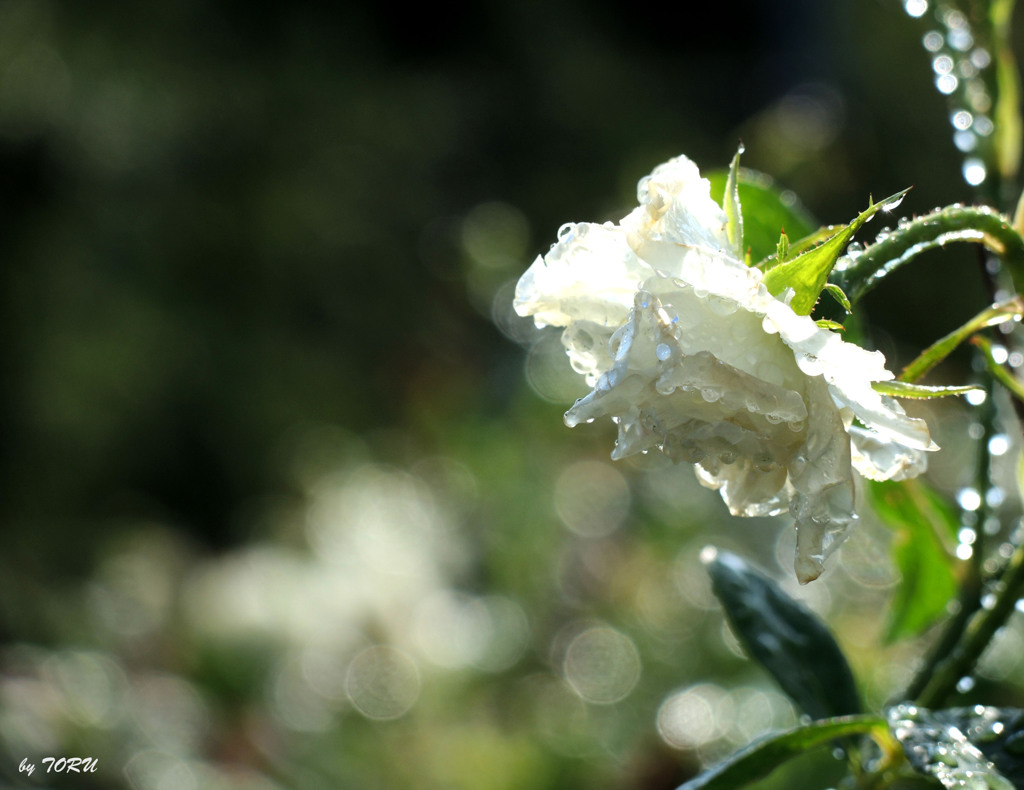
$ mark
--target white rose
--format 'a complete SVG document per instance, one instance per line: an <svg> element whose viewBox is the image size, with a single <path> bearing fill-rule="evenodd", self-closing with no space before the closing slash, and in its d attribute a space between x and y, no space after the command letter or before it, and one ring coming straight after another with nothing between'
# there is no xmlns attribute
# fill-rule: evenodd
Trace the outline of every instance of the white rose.
<svg viewBox="0 0 1024 790"><path fill-rule="evenodd" d="M562 226L558 242L521 277L516 290L515 310L534 317L537 325L564 326L563 341L572 365L594 389L564 415L570 427L608 414L619 425L613 459L656 448L672 459L694 464L701 483L718 490L734 516L765 516L790 511L798 530L795 571L803 584L817 577L855 519L853 470L877 480L913 477L925 469L924 451L937 449L923 420L909 418L897 402L874 391L871 382L893 379L880 353L866 351L794 311L764 288L761 272L733 258L726 236L726 214L709 196L710 185L688 158L680 157L659 166L637 186L640 205L617 225L582 223Z"/></svg>

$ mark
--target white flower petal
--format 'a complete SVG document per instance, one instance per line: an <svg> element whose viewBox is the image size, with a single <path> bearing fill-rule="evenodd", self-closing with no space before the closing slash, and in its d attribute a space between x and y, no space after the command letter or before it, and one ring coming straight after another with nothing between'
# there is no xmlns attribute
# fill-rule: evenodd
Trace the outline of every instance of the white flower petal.
<svg viewBox="0 0 1024 790"><path fill-rule="evenodd" d="M516 288L514 308L521 316L533 315L538 328L549 325L567 327L562 339L574 370L586 376L591 385L600 371L607 368L611 361L607 353L607 346L612 333L626 320L639 282L652 274L652 269L637 258L628 245L622 230L610 225L580 223L563 226L558 239L546 256L539 257L520 279Z"/></svg>
<svg viewBox="0 0 1024 790"><path fill-rule="evenodd" d="M842 543L851 522L856 520L850 444L839 410L828 396L826 383L819 377L809 377L807 402L810 411L805 442L790 467L790 482L796 492L790 502L790 512L796 521L798 536L795 569L799 581L804 584L821 574L826 558Z"/></svg>
<svg viewBox="0 0 1024 790"><path fill-rule="evenodd" d="M855 386L850 382L846 382L846 386L829 385L832 396L837 402L850 409L863 424L873 431L908 448L924 451L933 451L939 448L931 438L926 423L922 420L907 416L901 405L893 398L881 395L869 386L864 386L859 383Z"/></svg>
<svg viewBox="0 0 1024 790"><path fill-rule="evenodd" d="M577 320L591 321L604 326L617 327L625 320L640 282L652 273L651 267L636 257L629 246L622 230L614 226L589 223L564 225L559 239L545 256L539 256L517 283L514 306L519 315L533 315L537 326L566 326Z"/></svg>
<svg viewBox="0 0 1024 790"><path fill-rule="evenodd" d="M919 450L908 447L874 432L855 426L850 426L849 431L852 442L852 461L855 469L866 478L877 481L910 479L924 472L927 466L927 456Z"/></svg>
<svg viewBox="0 0 1024 790"><path fill-rule="evenodd" d="M783 465L776 465L766 468L756 466L750 459L743 459L729 465L719 466L716 473L710 473L701 463L695 466L699 481L707 487L718 490L733 515L746 517L775 516L787 511L792 492L787 483L788 470Z"/></svg>
<svg viewBox="0 0 1024 790"><path fill-rule="evenodd" d="M727 218L722 208L710 198L710 181L701 177L695 164L685 156L679 156L661 165L638 183L638 200L641 205L622 220L621 225L629 234L631 245L640 252L647 244L660 243L718 251L728 248Z"/></svg>
<svg viewBox="0 0 1024 790"><path fill-rule="evenodd" d="M516 310L539 323L566 327L562 338L574 368L586 375L594 390L575 404L564 417L570 427L608 415L619 425L613 459L657 448L674 460L694 464L701 483L718 490L732 513L741 516L777 515L788 509L798 529L795 569L801 583L817 577L854 522L854 469L872 479L900 479L918 474L925 468L925 452L936 448L923 421L908 417L897 402L874 391L871 382L892 379L880 353L866 351L794 311L764 288L761 273L728 256L725 213L709 197L709 185L690 160L682 156L657 168L638 188L639 206L617 225L570 225L559 242L523 276L516 291Z"/></svg>

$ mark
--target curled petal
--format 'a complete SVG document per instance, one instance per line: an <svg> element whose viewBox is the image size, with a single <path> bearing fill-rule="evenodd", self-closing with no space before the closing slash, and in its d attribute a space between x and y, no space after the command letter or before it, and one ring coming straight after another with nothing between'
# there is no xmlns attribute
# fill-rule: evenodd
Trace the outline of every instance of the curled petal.
<svg viewBox="0 0 1024 790"><path fill-rule="evenodd" d="M880 434L853 425L848 429L852 442L852 461L855 469L866 478L877 481L910 479L924 472L927 466L927 456L918 449L905 446Z"/></svg>
<svg viewBox="0 0 1024 790"><path fill-rule="evenodd" d="M650 266L636 257L621 230L613 226L590 223L564 225L558 239L546 256L539 256L517 283L514 306L519 315L533 315L537 325L568 326L572 321L583 320L616 327L625 320L640 281L652 273Z"/></svg>
<svg viewBox="0 0 1024 790"><path fill-rule="evenodd" d="M564 326L563 341L574 369L585 375L593 390L565 413L567 426L609 416L619 425L613 459L657 449L675 461L694 464L700 482L717 490L733 515L770 516L789 511L797 526L796 575L802 583L817 577L854 522L854 469L872 479L904 479L924 471L926 452L937 449L924 422L909 417L894 399L878 394L870 384L894 378L880 353L866 351L802 315L766 290L760 272L729 256L725 212L709 198L709 185L690 160L682 156L659 167L638 185L639 206L617 225L565 225L557 244L525 273L517 288L515 306L520 315L533 315L538 325Z"/></svg>
<svg viewBox="0 0 1024 790"><path fill-rule="evenodd" d="M700 177L698 167L684 155L660 165L638 183L638 207L622 221L621 225L629 234L631 245L641 253L646 245L656 243L717 251L729 248L726 228L729 221L724 211L710 196L710 182Z"/></svg>
<svg viewBox="0 0 1024 790"><path fill-rule="evenodd" d="M549 325L567 327L562 339L573 368L586 376L591 384L598 373L611 363L606 350L611 334L627 319L638 284L652 273L652 269L635 255L627 243L625 234L615 226L589 223L564 225L557 241L546 256L538 257L517 283L513 308L522 316L532 315L538 328Z"/></svg>
<svg viewBox="0 0 1024 790"><path fill-rule="evenodd" d="M820 575L826 559L840 544L845 537L850 524L856 519L850 441L845 431L839 410L828 396L826 385L821 378L810 378L808 398L809 415L806 439L790 469L790 480L795 492L790 504L790 513L795 518L798 534L795 569L798 580L804 584Z"/></svg>

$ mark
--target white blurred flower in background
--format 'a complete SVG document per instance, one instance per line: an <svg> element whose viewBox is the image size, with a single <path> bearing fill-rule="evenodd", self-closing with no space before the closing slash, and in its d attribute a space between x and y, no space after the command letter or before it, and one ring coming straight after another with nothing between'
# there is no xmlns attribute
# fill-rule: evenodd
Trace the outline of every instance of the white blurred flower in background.
<svg viewBox="0 0 1024 790"><path fill-rule="evenodd" d="M765 516L791 512L798 530L795 572L802 583L816 578L855 518L853 469L874 480L899 479L918 475L926 466L924 451L936 449L924 421L908 417L896 401L874 391L872 382L893 379L880 352L866 351L790 308L764 288L761 272L734 258L727 237L727 216L710 197L710 184L686 156L662 164L638 184L639 205L618 224L564 224L547 256L539 256L517 284L514 306L519 315L533 316L537 325L565 327L562 339L573 368L594 388L565 414L569 427L607 415L619 425L613 459L657 448L674 460L693 463L701 483L718 490L734 516Z"/></svg>

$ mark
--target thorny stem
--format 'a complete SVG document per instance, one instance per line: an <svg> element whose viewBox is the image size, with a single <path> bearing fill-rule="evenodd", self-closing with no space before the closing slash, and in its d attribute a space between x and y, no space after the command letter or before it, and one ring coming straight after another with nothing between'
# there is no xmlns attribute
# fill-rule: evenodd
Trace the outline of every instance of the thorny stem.
<svg viewBox="0 0 1024 790"><path fill-rule="evenodd" d="M915 699L922 693L934 675L939 664L953 652L964 633L971 618L981 607L981 595L983 583L984 537L983 525L987 514L988 507L984 500L978 511L978 522L971 560L966 566L964 576L959 586L958 609L946 624L940 638L929 650L924 663L913 679L901 699ZM976 477L977 490L982 493L987 489L989 482L991 456L988 450L988 443L995 430L994 424L995 412L992 400L992 387L990 382L986 388L987 396L981 417L983 432L979 447L979 459Z"/></svg>
<svg viewBox="0 0 1024 790"><path fill-rule="evenodd" d="M932 649L924 668L917 674L906 695L928 708L940 704L955 688L961 678L970 672L996 632L1005 622L1015 606L1024 584L1024 542L1018 540L1014 554L1002 573L1001 588L991 609L982 609L984 521L989 512L984 498L978 512L977 537L967 574L961 585L960 610L947 627L940 642ZM987 491L991 470L991 455L988 444L995 430L994 382L988 378L986 398L981 416L983 432L979 449L979 461L976 478L978 492ZM997 285L993 271L986 263L983 255L978 257L990 294L994 298ZM1020 416L1019 402L1013 398L1016 413Z"/></svg>
<svg viewBox="0 0 1024 790"><path fill-rule="evenodd" d="M835 268L830 279L846 293L851 302L855 302L876 285L888 274L927 250L952 242L965 241L981 243L1001 260L1011 275L1018 292L1024 291L1024 240L1005 217L993 209L984 206L970 207L953 205L914 219L868 247L844 269Z"/></svg>
<svg viewBox="0 0 1024 790"><path fill-rule="evenodd" d="M982 608L971 618L965 629L961 641L944 660L938 663L930 680L914 701L924 707L937 707L954 691L959 680L969 673L999 628L1003 626L1024 591L1024 544L1018 544L1005 569L995 601L990 608Z"/></svg>
<svg viewBox="0 0 1024 790"><path fill-rule="evenodd" d="M988 207L965 207L954 205L917 218L873 243L845 269L833 271L832 279L854 303L892 271L926 251L953 241L971 241L981 243L991 253L999 257L1012 278L1017 292L1024 290L1024 240L1002 215ZM983 503L978 513L977 536L972 555L960 585L959 606L904 695L929 708L939 704L955 689L960 679L969 673L995 633L1012 611L1024 584L1024 550L1019 544L1002 575L1001 590L992 609L982 609L984 545L982 540L987 506ZM994 433L995 413L991 380L987 387L987 398L981 418L983 428L977 472L977 490L983 495L988 488L991 462L988 441ZM996 284L982 254L979 259L993 298Z"/></svg>

